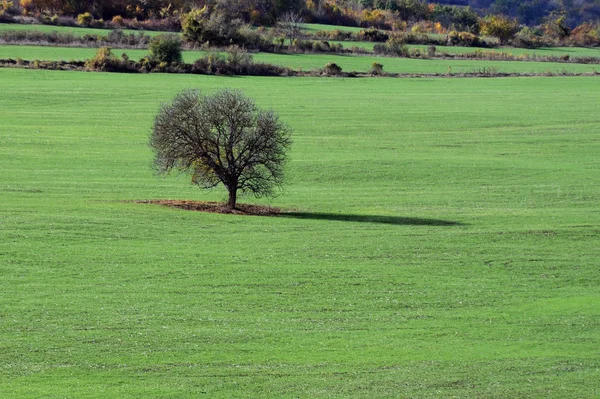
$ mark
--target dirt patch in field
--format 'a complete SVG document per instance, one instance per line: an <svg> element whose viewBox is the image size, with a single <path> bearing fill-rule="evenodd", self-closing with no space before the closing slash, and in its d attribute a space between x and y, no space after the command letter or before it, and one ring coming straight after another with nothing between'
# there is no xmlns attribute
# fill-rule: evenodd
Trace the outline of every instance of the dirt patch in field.
<svg viewBox="0 0 600 399"><path fill-rule="evenodd" d="M135 203L153 204L186 210L225 214L247 215L264 216L276 216L283 213L281 209L267 206L247 204L238 204L235 209L231 209L226 206L226 204L218 202L210 202L187 200L140 200Z"/></svg>

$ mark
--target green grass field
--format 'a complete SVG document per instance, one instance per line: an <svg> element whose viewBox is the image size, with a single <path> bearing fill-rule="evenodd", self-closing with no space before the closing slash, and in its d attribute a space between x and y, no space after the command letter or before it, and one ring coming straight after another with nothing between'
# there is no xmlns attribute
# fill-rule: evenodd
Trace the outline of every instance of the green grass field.
<svg viewBox="0 0 600 399"><path fill-rule="evenodd" d="M440 53L444 52L450 54L461 54L474 52L478 50L485 52L506 53L518 56L524 54L528 55L547 56L561 56L567 54L573 57L600 57L600 48L566 47L556 47L532 49L517 48L511 47L487 48L468 47L452 46L436 46L437 52ZM370 42L333 41L328 42L332 44L340 44L346 48L350 48L354 46L372 51L376 43ZM407 45L408 48L418 48L426 53L428 48L426 45Z"/></svg>
<svg viewBox="0 0 600 399"><path fill-rule="evenodd" d="M328 62L334 62L341 66L344 71L353 71L364 72L369 71L373 62L383 63L385 71L396 73L446 73L450 65L452 73L469 72L474 72L489 68L495 68L500 72L516 72L520 73L533 72L541 73L546 72L559 73L565 71L571 73L593 72L600 71L600 65L588 64L574 64L539 62L460 60L448 60L432 59L428 60L400 58L367 56L349 56L329 54L281 54L259 53L254 56L256 62L265 62L290 67L295 69L300 68L306 71L321 68ZM84 48L1 45L0 50L0 58L21 58L25 60L84 60L93 57L97 50L93 48ZM124 50L114 49L114 53L119 56L124 52L133 60L137 60L147 55L149 50ZM184 60L191 63L205 54L202 51L185 51Z"/></svg>
<svg viewBox="0 0 600 399"><path fill-rule="evenodd" d="M314 33L318 31L331 31L338 30L357 33L365 28L357 27L341 26L333 25L305 23L301 25L304 27L304 31L310 33Z"/></svg>
<svg viewBox="0 0 600 399"><path fill-rule="evenodd" d="M268 78L114 74L1 69L0 191L0 398L264 397L415 398L589 398L600 396L600 275L598 271L600 227L600 158L599 78L384 79ZM277 218L207 214L125 202L157 198L224 200L224 191L203 191L190 185L188 176L157 177L152 173L148 136L155 111L181 89L190 87L211 91L225 87L242 89L264 108L272 108L295 130L286 194L271 201L244 199L296 211L294 215Z"/></svg>
<svg viewBox="0 0 600 399"><path fill-rule="evenodd" d="M106 35L112 31L112 29L86 28L84 27L73 27L49 25L29 24L12 24L2 23L0 26L0 31L5 30L26 30L39 31L49 33L53 32L70 33L74 35L80 35L82 36L86 34L97 35ZM141 30L123 29L123 33L135 33L133 34L143 33L150 36L156 36L168 32Z"/></svg>

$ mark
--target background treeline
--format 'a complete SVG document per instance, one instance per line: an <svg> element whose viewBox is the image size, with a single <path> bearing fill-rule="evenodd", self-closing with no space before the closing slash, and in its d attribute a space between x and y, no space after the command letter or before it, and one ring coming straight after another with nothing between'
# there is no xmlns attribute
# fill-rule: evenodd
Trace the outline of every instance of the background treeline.
<svg viewBox="0 0 600 399"><path fill-rule="evenodd" d="M204 0L192 2L185 0L174 0L168 3L164 0L149 0L142 3L137 0L82 1L78 0L21 0L17 3L7 0L0 0L0 20L12 22L39 22L58 25L72 25L118 29L125 27L129 28L183 32L184 39L193 46L221 46L235 44L253 49L268 51L275 45L283 46L285 39L289 39L289 48L302 48L300 40L310 39L302 29L301 22L322 22L380 28L392 31L394 37L378 31L362 31L373 34L343 38L322 36L317 38L323 40L352 40L385 41L393 39L384 52L397 53L397 44L442 44L487 47L491 44L479 39L478 35L495 37L500 45L510 44L515 46L531 48L554 45L600 46L600 24L596 22L584 22L574 28L570 27L567 12L552 12L543 18L539 24L532 27L521 24L517 18L499 14L491 14L483 17L468 6L432 4L417 0L387 0L380 5L381 0L296 0L292 1L272 0ZM252 29L250 25L272 25L279 29L269 31ZM430 33L445 34L444 38L429 36ZM15 42L15 38L3 38L4 41ZM490 8L497 7L498 3L489 3ZM50 37L49 42L57 42Z"/></svg>
<svg viewBox="0 0 600 399"><path fill-rule="evenodd" d="M429 3L421 0L196 0L0 0L0 21L111 28L116 29L125 28L183 32L188 42L216 46L236 44L262 50L272 45L272 38L252 31L251 26L275 26L282 29L281 36L290 40L290 45L302 37L300 30L302 22L314 22L382 29L397 32L410 33L404 43L441 44L418 36L432 33L448 35L447 40L453 45L479 45L471 43L476 39L468 34L496 37L500 45L511 44L520 47L537 47L557 44L595 46L600 45L600 0L528 0L524 1L504 0L460 0L450 4Z"/></svg>
<svg viewBox="0 0 600 399"><path fill-rule="evenodd" d="M585 21L592 21L600 19L600 0L440 0L436 2L428 2L420 0L0 0L0 18L18 14L36 16L76 17L87 13L96 21L111 21L115 18L123 20L172 20L176 26L180 14L195 8L215 8L229 17L260 25L273 25L282 14L291 11L300 12L307 22L317 22L333 24L394 28L393 24L400 24L404 22L431 21L440 23L447 28L453 25L458 31L474 25L479 17L491 14L515 17L520 23L532 26L541 24L550 16L563 15L567 26L573 28Z"/></svg>
<svg viewBox="0 0 600 399"><path fill-rule="evenodd" d="M463 9L469 7L481 15L498 14L516 18L521 23L532 26L540 24L550 15L559 13L565 15L567 24L573 27L585 21L596 20L600 17L600 0L594 0L440 0L435 2L441 5L456 6ZM419 19L426 19L428 15L426 10L418 6L419 0L360 0L361 6L389 10L402 10L408 7L422 14L415 17Z"/></svg>

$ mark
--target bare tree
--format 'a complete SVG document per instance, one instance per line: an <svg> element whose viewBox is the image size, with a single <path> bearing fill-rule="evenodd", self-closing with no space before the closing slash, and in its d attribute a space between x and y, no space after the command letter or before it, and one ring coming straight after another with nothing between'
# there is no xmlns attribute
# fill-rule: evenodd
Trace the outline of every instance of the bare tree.
<svg viewBox="0 0 600 399"><path fill-rule="evenodd" d="M304 20L301 15L297 12L290 11L285 13L280 17L278 21L277 26L281 31L284 36L290 40L290 46L293 46L293 41L301 37L302 33L304 29Z"/></svg>
<svg viewBox="0 0 600 399"><path fill-rule="evenodd" d="M291 145L290 130L273 111L260 110L252 100L239 91L223 90L210 95L204 95L194 90L187 90L178 94L171 103L162 105L155 119L149 143L155 153L155 166L160 173L167 173L174 169L192 174L192 183L211 189L221 183L227 188L229 195L227 206L233 210L236 205L238 191L250 193L258 197L273 196L275 187L281 187L283 180L283 167L286 160L286 152Z"/></svg>

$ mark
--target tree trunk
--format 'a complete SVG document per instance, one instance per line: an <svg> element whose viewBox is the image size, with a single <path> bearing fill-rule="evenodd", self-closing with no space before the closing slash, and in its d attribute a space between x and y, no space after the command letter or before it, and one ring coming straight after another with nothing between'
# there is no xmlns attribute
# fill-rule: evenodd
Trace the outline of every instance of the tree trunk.
<svg viewBox="0 0 600 399"><path fill-rule="evenodd" d="M234 188L229 190L229 196L227 206L230 209L235 209L237 198L237 188Z"/></svg>

